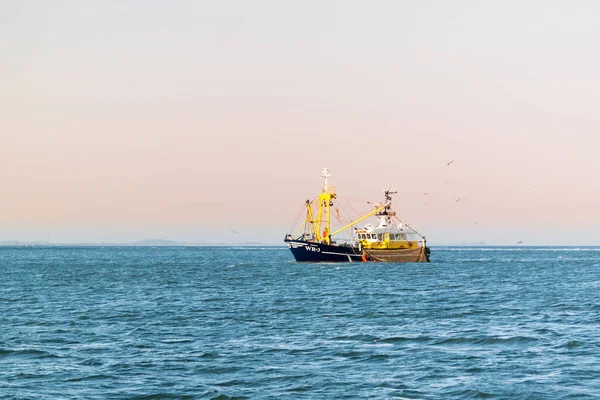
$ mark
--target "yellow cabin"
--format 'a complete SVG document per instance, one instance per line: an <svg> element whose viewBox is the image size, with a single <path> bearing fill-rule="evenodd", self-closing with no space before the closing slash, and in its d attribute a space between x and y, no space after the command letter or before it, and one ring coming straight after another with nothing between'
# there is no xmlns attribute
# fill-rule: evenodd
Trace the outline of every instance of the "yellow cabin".
<svg viewBox="0 0 600 400"><path fill-rule="evenodd" d="M410 249L419 247L419 240L409 240L408 233L397 233L393 232L377 233L363 229L356 230L357 239L363 248L368 249Z"/></svg>

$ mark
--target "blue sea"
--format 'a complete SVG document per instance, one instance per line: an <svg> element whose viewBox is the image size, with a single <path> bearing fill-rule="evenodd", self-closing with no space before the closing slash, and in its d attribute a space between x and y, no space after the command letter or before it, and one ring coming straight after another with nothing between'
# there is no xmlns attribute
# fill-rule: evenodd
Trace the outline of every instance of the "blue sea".
<svg viewBox="0 0 600 400"><path fill-rule="evenodd" d="M432 247L431 263L400 264L390 263L296 264L285 247L3 247L0 256L0 399L273 399L583 399L600 398L600 248L483 248Z"/></svg>

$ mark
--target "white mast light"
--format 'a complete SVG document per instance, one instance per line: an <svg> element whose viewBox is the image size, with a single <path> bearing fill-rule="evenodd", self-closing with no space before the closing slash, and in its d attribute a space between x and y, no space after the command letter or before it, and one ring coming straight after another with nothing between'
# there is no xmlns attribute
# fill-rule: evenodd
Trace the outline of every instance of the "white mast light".
<svg viewBox="0 0 600 400"><path fill-rule="evenodd" d="M327 178L331 176L330 171L327 167L324 167L322 171L321 170L321 175L324 179L324 192L327 192L328 188L328 185Z"/></svg>

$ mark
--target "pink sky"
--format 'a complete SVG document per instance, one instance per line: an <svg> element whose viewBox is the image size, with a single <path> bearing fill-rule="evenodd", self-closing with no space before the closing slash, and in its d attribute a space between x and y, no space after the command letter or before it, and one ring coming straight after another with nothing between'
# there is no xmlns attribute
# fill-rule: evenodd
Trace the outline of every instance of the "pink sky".
<svg viewBox="0 0 600 400"><path fill-rule="evenodd" d="M482 241L489 244L600 245L599 187L596 182L600 144L600 94L598 41L600 4L590 1L379 1L278 2L274 1L175 2L111 1L90 3L75 1L25 2L11 0L0 3L0 81L0 182L3 188L0 240L46 240L49 232L54 242L117 241L158 238L195 242L255 240L278 244L306 198L318 194L321 167L330 167L339 194L380 200L381 190L390 184L401 187L395 202L398 212L427 236L432 245Z"/></svg>

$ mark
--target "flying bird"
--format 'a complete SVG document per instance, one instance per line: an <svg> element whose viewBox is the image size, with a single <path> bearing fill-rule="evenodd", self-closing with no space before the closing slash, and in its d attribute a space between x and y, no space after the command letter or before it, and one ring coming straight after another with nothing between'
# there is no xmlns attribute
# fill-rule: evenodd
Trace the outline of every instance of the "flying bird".
<svg viewBox="0 0 600 400"><path fill-rule="evenodd" d="M425 192L424 195L429 195L429 193L427 192Z"/></svg>
<svg viewBox="0 0 600 400"><path fill-rule="evenodd" d="M463 197L456 199L455 203L456 201L457 203L461 201L462 200L467 199Z"/></svg>
<svg viewBox="0 0 600 400"><path fill-rule="evenodd" d="M447 165L448 166L449 166L455 161L453 160L452 160L448 162Z"/></svg>
<svg viewBox="0 0 600 400"><path fill-rule="evenodd" d="M447 181L446 184L451 184L454 182L452 181Z"/></svg>
<svg viewBox="0 0 600 400"><path fill-rule="evenodd" d="M238 232L232 229L229 230L235 234L238 234Z"/></svg>
<svg viewBox="0 0 600 400"><path fill-rule="evenodd" d="M523 241L518 241L517 244L519 244L523 243Z"/></svg>

